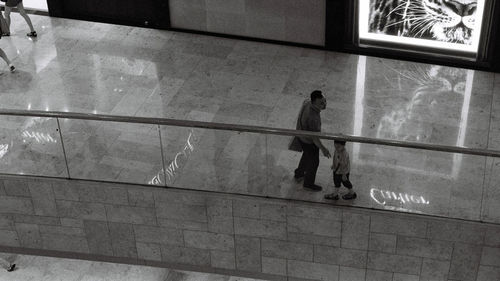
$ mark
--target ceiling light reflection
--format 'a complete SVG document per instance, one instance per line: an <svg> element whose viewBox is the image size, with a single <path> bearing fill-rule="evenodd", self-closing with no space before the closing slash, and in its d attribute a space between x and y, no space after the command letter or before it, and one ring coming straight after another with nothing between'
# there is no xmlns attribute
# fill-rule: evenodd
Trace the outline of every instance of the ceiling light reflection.
<svg viewBox="0 0 500 281"><path fill-rule="evenodd" d="M50 134L46 133L37 132L31 131L32 132L27 131L23 131L22 136L25 138L31 139L35 139L36 142L41 143L57 143L57 140L53 138ZM23 140L23 142L26 142L26 140Z"/></svg>
<svg viewBox="0 0 500 281"><path fill-rule="evenodd" d="M9 148L9 144L0 144L0 159L3 158L4 155L8 152Z"/></svg>
<svg viewBox="0 0 500 281"><path fill-rule="evenodd" d="M163 168L147 183L149 184L158 185L162 183L162 177L167 176L167 181L172 182L179 171L186 163L189 157L194 150L194 146L198 141L194 134L194 130L191 130L184 146L182 150L175 155L173 161L172 159L166 168L166 173Z"/></svg>

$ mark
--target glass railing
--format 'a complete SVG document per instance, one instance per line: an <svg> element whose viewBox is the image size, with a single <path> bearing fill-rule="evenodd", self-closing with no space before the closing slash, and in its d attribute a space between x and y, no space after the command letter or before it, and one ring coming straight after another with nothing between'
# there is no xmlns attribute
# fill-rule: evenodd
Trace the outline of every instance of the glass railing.
<svg viewBox="0 0 500 281"><path fill-rule="evenodd" d="M2 128L0 138L0 173L7 174L41 176L111 182L129 183L300 200L415 213L490 222L500 224L500 151L361 137L338 134L315 133L285 129L158 118L151 118L58 112L10 110L0 110ZM291 136L318 136L333 154L333 140L346 140L351 162L351 181L359 197L352 201L341 200L335 201L323 199L324 195L333 190L331 160L321 156L316 183L324 187L322 191L315 192L302 188L302 184L295 182L293 172L298 164L301 154L287 149ZM347 189L341 188L341 195Z"/></svg>

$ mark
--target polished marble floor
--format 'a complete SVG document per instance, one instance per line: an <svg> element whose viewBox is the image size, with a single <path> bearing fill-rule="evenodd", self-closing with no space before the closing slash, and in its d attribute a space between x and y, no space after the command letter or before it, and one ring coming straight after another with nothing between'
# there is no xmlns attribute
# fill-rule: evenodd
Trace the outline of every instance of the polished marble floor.
<svg viewBox="0 0 500 281"><path fill-rule="evenodd" d="M496 150L500 149L500 76L493 73L276 45L132 27L37 16L31 16L40 37L34 40L24 37L27 27L21 17L13 15L13 36L1 38L0 43L19 70L9 74L5 65L0 80L1 108L77 112L156 117L292 128L300 105L313 89L322 89L328 100L328 107L322 114L324 132ZM61 132L67 158L66 166L56 119L2 117L0 173L43 175L162 185L324 202L323 195L332 188L330 161L322 157L317 180L326 190L318 193L307 192L292 180L292 173L301 155L286 150L289 138L242 133L161 126L115 124L86 121L60 120ZM500 223L500 159L357 144L348 144L352 165L351 179L359 196L356 201L335 203Z"/></svg>
<svg viewBox="0 0 500 281"><path fill-rule="evenodd" d="M9 273L4 270L0 269L0 281L54 281L56 280L67 281L136 281L141 280L154 281L259 281L255 279L244 278L193 272L172 270L164 268L158 268L145 266L131 265L70 259L39 256L23 255L4 253L0 253L3 256L17 264L17 269Z"/></svg>

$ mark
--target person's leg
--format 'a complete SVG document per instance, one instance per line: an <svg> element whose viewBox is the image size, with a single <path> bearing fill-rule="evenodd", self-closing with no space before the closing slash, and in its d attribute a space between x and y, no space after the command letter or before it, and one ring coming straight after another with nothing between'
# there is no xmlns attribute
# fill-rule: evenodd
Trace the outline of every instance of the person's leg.
<svg viewBox="0 0 500 281"><path fill-rule="evenodd" d="M7 25L7 26L9 29L10 32L10 26L11 20L10 16L12 9L13 8L9 7L5 6L5 8L4 12L5 18Z"/></svg>
<svg viewBox="0 0 500 281"><path fill-rule="evenodd" d="M343 185L347 188L349 189L353 189L351 188L353 187L351 181L350 183L349 176L351 174L347 173L346 176L347 180L344 181L344 179L343 181L341 176L340 178L341 180Z"/></svg>
<svg viewBox="0 0 500 281"><path fill-rule="evenodd" d="M349 179L349 173L347 173L346 176L347 180L342 180L342 183L348 190L349 191L348 194L343 195L342 197L344 200L348 200L355 199L357 196L355 192L354 193L352 184Z"/></svg>
<svg viewBox="0 0 500 281"><path fill-rule="evenodd" d="M312 147L313 149L313 156L312 160L313 160L311 164L312 164L310 172L311 174L313 184L314 184L317 172L319 165L319 148L315 145L313 143Z"/></svg>
<svg viewBox="0 0 500 281"><path fill-rule="evenodd" d="M306 144L304 143L302 147L303 147L303 159L300 159L304 161L303 162L304 180L304 186L309 185L311 184L311 180L310 175L308 175L311 169L311 164L313 156L313 152L310 144Z"/></svg>
<svg viewBox="0 0 500 281"><path fill-rule="evenodd" d="M0 23L2 26L1 30L2 34L2 36L10 36L10 30L4 17L2 12L0 10Z"/></svg>
<svg viewBox="0 0 500 281"><path fill-rule="evenodd" d="M3 50L3 49L0 48L0 57L5 61L8 66L9 64L10 66L11 62L8 58L6 54Z"/></svg>
<svg viewBox="0 0 500 281"><path fill-rule="evenodd" d="M341 186L342 180L342 176L337 174L334 171L333 175L334 189L332 193L324 196L325 199L336 200L340 199L339 198L339 191Z"/></svg>
<svg viewBox="0 0 500 281"><path fill-rule="evenodd" d="M6 63L9 67L10 71L13 72L15 71L15 67L14 66L8 58L6 54L3 50L3 49L0 48L0 57L2 57L2 58Z"/></svg>
<svg viewBox="0 0 500 281"><path fill-rule="evenodd" d="M295 169L294 174L294 178L298 181L302 180L303 179L306 165L306 158L304 148L304 144L301 142L300 141L303 151L297 169Z"/></svg>
<svg viewBox="0 0 500 281"><path fill-rule="evenodd" d="M322 188L315 185L315 180L316 174L319 164L319 148L315 147L317 146L313 144L308 144L304 147L304 151L306 158L306 166L304 178L304 187L311 188L318 191Z"/></svg>
<svg viewBox="0 0 500 281"><path fill-rule="evenodd" d="M28 25L30 29L30 33L27 35L32 34L36 36L36 33L33 26L31 21L28 15L25 10L22 2L20 2L17 6L17 8L22 17L24 18Z"/></svg>

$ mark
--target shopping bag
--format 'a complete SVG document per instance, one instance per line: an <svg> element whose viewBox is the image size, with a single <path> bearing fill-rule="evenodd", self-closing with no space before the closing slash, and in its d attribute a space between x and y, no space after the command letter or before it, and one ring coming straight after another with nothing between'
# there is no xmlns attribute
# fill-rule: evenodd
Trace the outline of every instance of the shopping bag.
<svg viewBox="0 0 500 281"><path fill-rule="evenodd" d="M289 146L288 144L288 149L292 151L301 152L302 152L302 146L298 137L294 136L290 141Z"/></svg>

